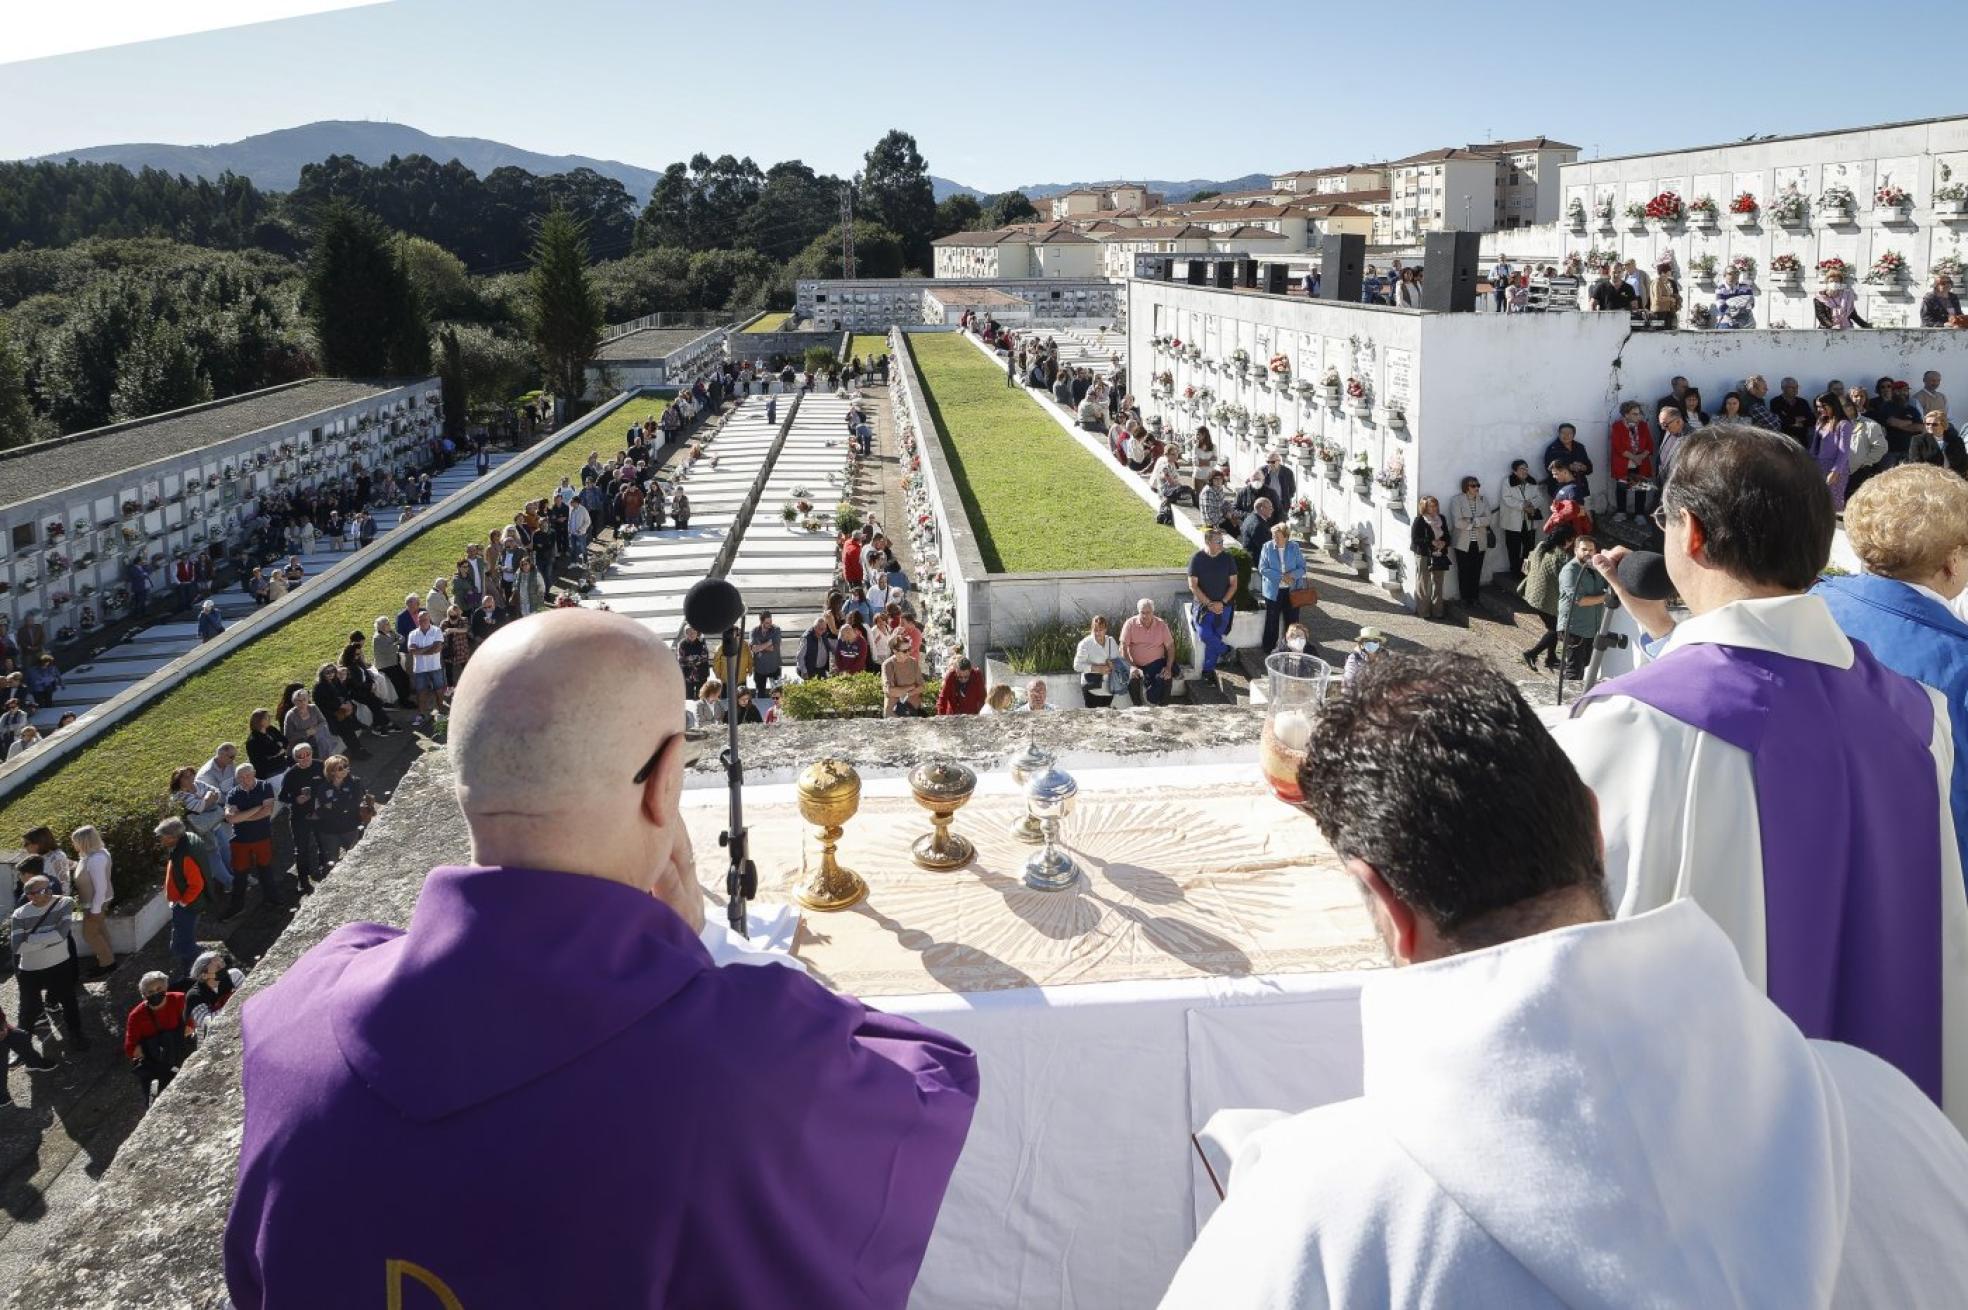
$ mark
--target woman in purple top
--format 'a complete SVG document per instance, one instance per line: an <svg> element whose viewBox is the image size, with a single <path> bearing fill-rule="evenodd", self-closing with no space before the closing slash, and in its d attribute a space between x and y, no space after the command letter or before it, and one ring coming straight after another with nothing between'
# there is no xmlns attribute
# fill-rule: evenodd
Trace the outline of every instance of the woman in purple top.
<svg viewBox="0 0 1968 1310"><path fill-rule="evenodd" d="M1853 432L1852 424L1842 416L1842 408L1837 397L1825 393L1815 400L1816 421L1812 439L1812 453L1825 478L1835 509L1842 511L1846 492Z"/></svg>

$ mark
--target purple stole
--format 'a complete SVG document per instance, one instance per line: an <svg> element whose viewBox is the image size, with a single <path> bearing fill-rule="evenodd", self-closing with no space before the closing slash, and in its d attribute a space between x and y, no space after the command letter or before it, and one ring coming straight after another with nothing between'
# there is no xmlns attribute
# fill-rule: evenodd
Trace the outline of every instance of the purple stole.
<svg viewBox="0 0 1968 1310"><path fill-rule="evenodd" d="M1573 707L1616 694L1636 700L1747 752L1752 759L1763 865L1768 995L1808 1037L1847 1042L1892 1063L1938 1103L1942 1078L1942 940L1939 916L1940 794L1932 748L1933 705L1922 686L1881 666L1862 643L1853 643L1855 662L1849 670L1766 651L1710 644L1690 645L1596 688Z"/></svg>

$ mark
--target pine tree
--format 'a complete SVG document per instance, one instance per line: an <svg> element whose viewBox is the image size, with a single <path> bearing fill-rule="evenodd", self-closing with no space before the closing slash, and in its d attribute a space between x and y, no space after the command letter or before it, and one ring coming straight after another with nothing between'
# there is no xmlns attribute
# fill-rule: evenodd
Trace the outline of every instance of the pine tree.
<svg viewBox="0 0 1968 1310"><path fill-rule="evenodd" d="M316 335L320 367L329 376L354 377L426 375L429 368L429 331L421 305L388 232L370 213L337 201L325 210L309 263L305 298Z"/></svg>
<svg viewBox="0 0 1968 1310"><path fill-rule="evenodd" d="M578 399L585 390L585 368L600 343L604 321L603 302L589 275L588 246L581 224L557 207L542 222L533 251L533 264L529 277L529 323L545 386L557 396L570 401Z"/></svg>

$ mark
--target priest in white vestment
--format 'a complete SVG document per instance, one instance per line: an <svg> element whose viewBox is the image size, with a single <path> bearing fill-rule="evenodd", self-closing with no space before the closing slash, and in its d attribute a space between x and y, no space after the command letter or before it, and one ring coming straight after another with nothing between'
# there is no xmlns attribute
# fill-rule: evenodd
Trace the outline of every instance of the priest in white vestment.
<svg viewBox="0 0 1968 1310"><path fill-rule="evenodd" d="M1363 988L1364 1096L1299 1114L1260 1132L1237 1154L1226 1200L1197 1239L1165 1297L1162 1310L1311 1310L1315 1307L1618 1308L1842 1307L1916 1310L1960 1307L1968 1279L1968 1145L1924 1094L1886 1062L1847 1045L1809 1040L1745 975L1728 938L1688 899L1630 918L1609 921L1591 795L1534 714L1501 676L1464 656L1385 656L1324 710L1300 779L1306 807L1359 882L1397 966Z"/></svg>
<svg viewBox="0 0 1968 1310"><path fill-rule="evenodd" d="M1890 670L1845 635L1821 597L1805 594L1828 561L1834 514L1816 462L1791 440L1757 429L1715 424L1685 439L1663 497L1667 571L1693 617L1677 626L1664 603L1635 598L1618 581L1619 550L1601 558L1625 608L1651 637L1648 662L1584 695L1554 732L1598 800L1613 909L1625 917L1692 896L1734 942L1746 972L1809 1037L1847 1041L1894 1063L1968 1132L1968 903L1950 806L1954 740L1945 696Z"/></svg>

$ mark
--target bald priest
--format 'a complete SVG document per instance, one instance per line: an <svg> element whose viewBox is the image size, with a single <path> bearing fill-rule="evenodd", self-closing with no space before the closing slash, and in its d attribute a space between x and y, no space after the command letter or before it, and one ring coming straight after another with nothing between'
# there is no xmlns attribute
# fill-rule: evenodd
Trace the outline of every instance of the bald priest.
<svg viewBox="0 0 1968 1310"><path fill-rule="evenodd" d="M550 610L501 628L474 656L458 690L450 730L459 799L471 832L473 865L432 870L407 930L349 924L311 950L243 1012L245 1127L224 1261L237 1310L413 1305L461 1307L903 1307L976 1105L978 1078L973 1053L953 1039L831 993L793 968L715 966L700 939L704 900L678 807L684 770L683 679L668 648L638 623L603 611Z"/></svg>

